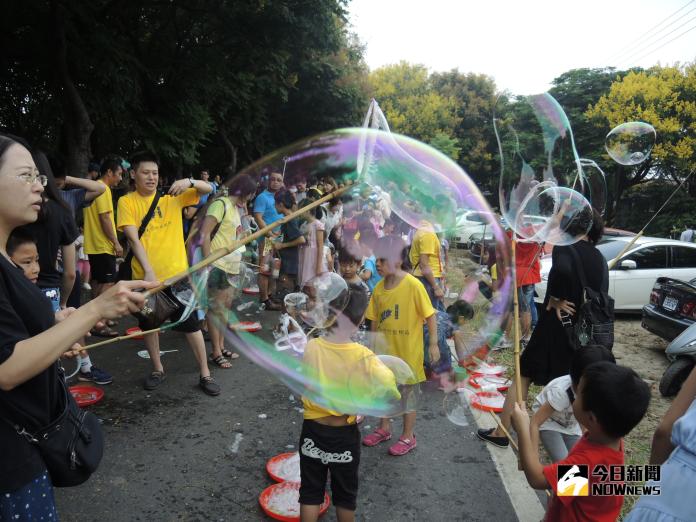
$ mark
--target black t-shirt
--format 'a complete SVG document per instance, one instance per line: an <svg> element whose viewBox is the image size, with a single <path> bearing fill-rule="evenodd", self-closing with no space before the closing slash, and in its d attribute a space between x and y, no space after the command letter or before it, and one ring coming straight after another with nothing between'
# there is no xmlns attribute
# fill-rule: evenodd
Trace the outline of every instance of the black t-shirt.
<svg viewBox="0 0 696 522"><path fill-rule="evenodd" d="M298 272L299 256L299 246L284 248L278 251L281 261L281 273L292 276L296 276ZM281 232L283 236L283 242L285 243L296 240L298 238L302 235L299 225L299 219L293 219L288 222L281 225Z"/></svg>
<svg viewBox="0 0 696 522"><path fill-rule="evenodd" d="M552 252L552 267L549 275L545 303L546 305L550 296L572 301L578 310L582 300L582 286L575 261L570 249L574 249L577 253L584 270L588 285L595 291L608 290L608 280L604 280L606 261L597 248L587 241L579 241L573 245L567 246L555 246Z"/></svg>
<svg viewBox="0 0 696 522"><path fill-rule="evenodd" d="M37 222L24 226L25 230L29 232L36 239L39 256L40 272L38 282L39 288L60 288L62 280L62 275L57 266L58 251L61 246L71 245L79 235L72 212L51 199L46 202L47 207L44 216Z"/></svg>
<svg viewBox="0 0 696 522"><path fill-rule="evenodd" d="M17 424L31 431L47 425L56 415L62 401L57 362L38 375L9 391L0 391L0 493L12 492L26 484L44 470L45 466L36 448L14 430L7 421ZM0 255L0 366L13 354L16 343L41 333L55 324L55 318L51 304L36 285L32 284L24 275L22 270Z"/></svg>

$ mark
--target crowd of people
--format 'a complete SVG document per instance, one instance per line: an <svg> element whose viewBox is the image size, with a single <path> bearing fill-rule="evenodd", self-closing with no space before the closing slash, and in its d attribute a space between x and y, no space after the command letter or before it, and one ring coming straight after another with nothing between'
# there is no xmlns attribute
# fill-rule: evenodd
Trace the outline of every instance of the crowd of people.
<svg viewBox="0 0 696 522"><path fill-rule="evenodd" d="M279 321L291 314L285 298L310 286L315 279L333 271L345 280L347 303L322 331L309 336L303 358L327 382L347 378L331 371L326 358L339 357L347 366L370 355L369 334L382 336L388 353L404 361L413 375L400 384L377 361L371 370L402 405L402 434L387 446L389 454L402 457L416 448L416 410L411 399L425 380L434 378L445 390L458 365L466 365L464 325L474 317L473 297L459 293L449 297L449 245L436 224L423 221L412 227L393 213L388 201L367 187L345 187L334 178L294 177L291 182L279 171L257 179L243 173L212 181L208 172L163 186L156 154L141 151L127 161L115 156L104 158L85 178L69 176L18 137L0 135L0 358L0 519L57 517L49 474L38 450L21 433L50 424L60 401L61 358L79 356L79 380L107 386L115 377L96 365L85 347L85 336L118 337L121 317L136 313L141 331L149 328L143 292L188 268L197 247L204 258L223 248L231 252L215 261L207 273L207 303L193 312L177 298L172 287L165 290L175 307L168 316L188 342L197 364L199 389L214 397L222 392L209 367L228 370L238 356L214 315L231 308L245 277L245 264L257 264L258 308L265 314L280 313ZM623 438L643 419L651 393L633 370L616 364L610 345L591 344L577 350L564 327L580 309L585 289L579 271L588 275L584 284L597 292L607 292L606 263L595 246L603 231L602 218L596 213L583 215L567 226L577 228L578 244L554 248L547 293L537 315L533 286L540 281L539 263L543 245L519 242L515 268L523 346L521 373L523 401L531 383L545 387L535 400L531 419L511 386L497 429L479 430L478 437L498 447L508 447L511 427L517 432L522 466L532 488L558 490L558 467L574 463L615 465L624 463ZM301 505L303 520L317 520L329 473L338 520L353 520L357 505L361 446L374 447L392 440L393 422L383 417L373 431L361 436L356 415L333 410L304 396L304 421L300 435ZM694 433L693 406L695 378L693 374L656 434L652 460L662 462L670 455L669 433L674 425L676 449L665 468L682 477L693 476ZM615 520L621 508L622 497L552 497L547 520ZM475 298L493 299L503 278L500 245L482 243L469 253L480 274ZM166 379L157 332L143 336L152 366L143 383L145 390L156 390ZM272 231L258 240L252 251L234 250L235 242L267 225ZM657 503L640 502L631 520L642 520L663 508ZM492 349L509 349L513 325L509 320ZM295 216L295 212L340 189L340 195ZM542 465L538 446L544 446L552 462ZM125 183L132 189L115 198ZM87 291L92 299L80 305Z"/></svg>

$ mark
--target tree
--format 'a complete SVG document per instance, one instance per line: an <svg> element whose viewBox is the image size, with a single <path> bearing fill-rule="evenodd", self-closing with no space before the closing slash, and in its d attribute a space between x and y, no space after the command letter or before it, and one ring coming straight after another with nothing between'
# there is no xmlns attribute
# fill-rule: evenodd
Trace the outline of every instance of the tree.
<svg viewBox="0 0 696 522"><path fill-rule="evenodd" d="M662 178L680 180L692 169L696 167L696 97L696 66L692 64L683 67L663 67L657 66L645 71L632 71L611 85L609 91L587 110L586 115L603 136L616 125L630 121L643 121L651 124L657 132L657 142L649 158L642 163L633 167L615 167L613 181L613 202L615 207L626 189L649 180ZM689 191L693 194L696 184L692 184Z"/></svg>
<svg viewBox="0 0 696 522"><path fill-rule="evenodd" d="M494 80L490 77L482 74L462 73L455 69L449 72L435 73L430 77L433 88L442 96L453 101L456 108L456 115L459 120L453 130L452 137L456 139L461 151L458 162L472 177L483 190L492 190L497 186L499 171L497 160L498 150L492 123L492 118L497 92Z"/></svg>
<svg viewBox="0 0 696 522"><path fill-rule="evenodd" d="M413 65L402 61L398 64L382 67L370 73L369 79L373 96L379 103L386 117L392 131L409 136L425 142L431 142L439 132L451 136L460 120L456 113L456 100L443 96L434 89L430 81L427 69L421 65Z"/></svg>
<svg viewBox="0 0 696 522"><path fill-rule="evenodd" d="M458 160L462 148L458 146L458 141L443 132L438 132L431 141L429 144L454 160Z"/></svg>

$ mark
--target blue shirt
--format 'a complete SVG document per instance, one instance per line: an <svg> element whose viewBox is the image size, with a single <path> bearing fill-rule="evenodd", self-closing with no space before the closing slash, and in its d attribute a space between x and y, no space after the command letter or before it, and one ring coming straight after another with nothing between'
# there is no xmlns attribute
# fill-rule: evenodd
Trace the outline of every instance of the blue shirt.
<svg viewBox="0 0 696 522"><path fill-rule="evenodd" d="M255 199L253 207L253 213L261 213L264 222L267 225L271 224L281 219L282 215L275 208L275 195L267 190L263 190Z"/></svg>
<svg viewBox="0 0 696 522"><path fill-rule="evenodd" d="M366 282L371 294L373 292L376 285L382 278L377 271L376 263L376 259L374 255L365 259L363 265L363 269L370 270L371 276Z"/></svg>

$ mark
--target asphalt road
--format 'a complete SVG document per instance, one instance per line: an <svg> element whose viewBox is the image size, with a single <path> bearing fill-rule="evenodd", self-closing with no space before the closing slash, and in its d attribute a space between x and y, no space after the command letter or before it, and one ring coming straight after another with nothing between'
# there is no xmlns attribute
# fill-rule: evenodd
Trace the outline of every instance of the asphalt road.
<svg viewBox="0 0 696 522"><path fill-rule="evenodd" d="M296 450L302 418L300 400L268 373L242 357L228 370L212 370L223 391L221 397L207 397L197 387L197 372L192 355L182 335L168 331L161 336L161 350L179 350L162 356L168 379L154 392L143 391L142 382L151 364L136 353L145 348L141 340L95 349L91 358L114 375L114 383L105 387L104 401L90 408L103 420L106 439L105 456L97 473L83 486L56 490L59 513L62 521L251 521L268 520L257 503L260 492L272 482L265 472L265 461L279 453ZM373 521L491 521L513 521L518 519L486 447L474 435L473 421L469 428L452 425L442 413L442 392L427 384L422 395L417 426L418 447L405 457L388 456L386 445L363 449L357 519ZM376 424L370 417L362 425L363 432ZM323 519L335 520L333 507ZM131 322L122 321L121 331ZM268 320L277 314L266 314Z"/></svg>

